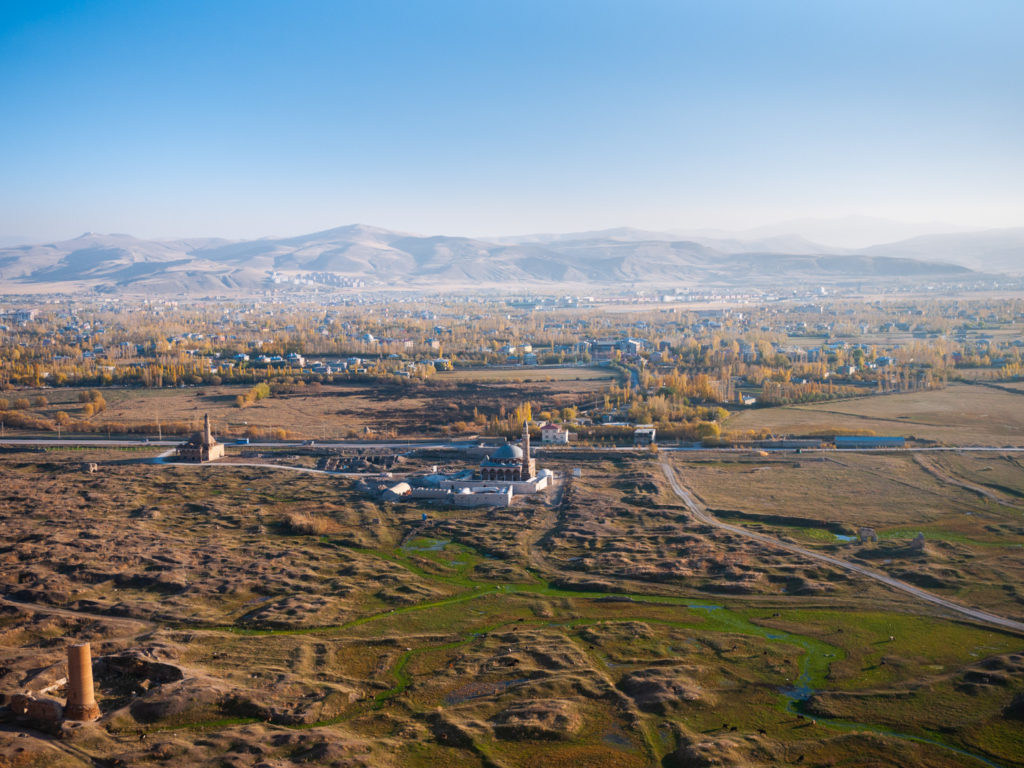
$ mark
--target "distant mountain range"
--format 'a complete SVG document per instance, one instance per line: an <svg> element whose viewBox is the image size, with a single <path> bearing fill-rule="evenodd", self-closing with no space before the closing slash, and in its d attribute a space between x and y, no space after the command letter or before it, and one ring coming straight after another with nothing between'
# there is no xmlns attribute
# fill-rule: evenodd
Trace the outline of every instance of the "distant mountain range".
<svg viewBox="0 0 1024 768"><path fill-rule="evenodd" d="M545 284L586 286L775 285L805 281L828 283L854 280L971 278L972 272L1024 274L1024 228L923 236L858 250L827 247L795 235L771 234L751 239L719 238L623 228L592 232L482 239L448 236L421 236L356 224L296 237L235 241L212 238L153 241L120 234L102 235L90 233L63 242L0 248L0 292L10 293L91 288L111 291L210 294L251 290L266 286L272 273L286 279L308 273L328 273L383 288L495 286L537 288Z"/></svg>

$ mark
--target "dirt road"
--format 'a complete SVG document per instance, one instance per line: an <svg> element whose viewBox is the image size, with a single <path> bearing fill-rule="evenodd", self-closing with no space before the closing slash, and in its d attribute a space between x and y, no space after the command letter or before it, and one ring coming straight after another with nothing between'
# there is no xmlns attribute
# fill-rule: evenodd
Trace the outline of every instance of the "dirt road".
<svg viewBox="0 0 1024 768"><path fill-rule="evenodd" d="M696 519L707 525L818 561L873 579L885 585L973 620L1002 628L1024 636L1024 623L992 614L954 602L865 566L844 560L738 526L721 522L699 504L680 482L671 465L662 461L661 467L673 490L686 505Z"/></svg>

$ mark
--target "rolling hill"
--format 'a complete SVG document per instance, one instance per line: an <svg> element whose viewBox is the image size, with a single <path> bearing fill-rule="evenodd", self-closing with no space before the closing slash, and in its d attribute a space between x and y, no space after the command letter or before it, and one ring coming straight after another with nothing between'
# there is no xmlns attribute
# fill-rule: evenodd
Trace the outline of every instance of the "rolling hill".
<svg viewBox="0 0 1024 768"><path fill-rule="evenodd" d="M386 288L571 285L704 285L727 286L783 284L804 281L828 283L864 279L944 279L971 276L972 270L1024 272L1024 229L928 236L854 251L827 248L797 236L776 235L751 241L726 238L681 239L671 234L628 229L485 240L453 236L422 236L357 224L294 237L233 241L207 238L158 241L137 239L129 235L88 233L68 241L0 248L0 290L11 292L92 288L107 291L210 294L257 289L268 285L272 274L287 276L327 273L365 281L368 286Z"/></svg>

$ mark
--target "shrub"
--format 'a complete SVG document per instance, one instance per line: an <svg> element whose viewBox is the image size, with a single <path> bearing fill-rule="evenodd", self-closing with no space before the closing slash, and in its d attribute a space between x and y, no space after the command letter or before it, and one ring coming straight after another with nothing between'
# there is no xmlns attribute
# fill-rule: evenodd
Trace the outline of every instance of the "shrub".
<svg viewBox="0 0 1024 768"><path fill-rule="evenodd" d="M326 518L313 515L307 512L291 512L287 518L287 525L291 532L298 534L313 535L323 535L329 531L331 527L331 521Z"/></svg>

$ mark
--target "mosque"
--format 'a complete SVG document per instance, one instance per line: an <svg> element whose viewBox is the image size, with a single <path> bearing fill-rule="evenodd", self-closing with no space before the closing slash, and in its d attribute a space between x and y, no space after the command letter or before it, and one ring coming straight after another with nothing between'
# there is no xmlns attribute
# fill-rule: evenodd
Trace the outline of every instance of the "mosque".
<svg viewBox="0 0 1024 768"><path fill-rule="evenodd" d="M480 469L481 480L489 482L519 482L533 480L536 476L536 460L530 457L530 439L528 423L524 421L522 444L522 448L511 444L507 444L500 447L481 462Z"/></svg>
<svg viewBox="0 0 1024 768"><path fill-rule="evenodd" d="M406 498L443 501L458 507L509 507L514 496L534 494L547 489L555 478L550 469L536 470L536 460L531 457L528 423L524 421L522 447L510 444L501 445L480 462L479 471L466 470L446 476L436 474L408 482L403 481L383 490L382 497L383 501L399 501Z"/></svg>
<svg viewBox="0 0 1024 768"><path fill-rule="evenodd" d="M202 431L194 434L188 441L178 446L176 452L177 458L183 461L202 463L215 460L223 457L225 453L224 445L216 440L212 435L210 420L208 413L204 417L204 427Z"/></svg>
<svg viewBox="0 0 1024 768"><path fill-rule="evenodd" d="M524 421L522 447L511 444L502 445L482 460L476 477L469 479L464 477L440 480L440 488L465 497L469 494L479 495L480 504L507 506L513 495L529 495L545 490L553 480L553 473L549 469L536 470L536 459L531 457L528 423ZM488 502L484 500L495 494L508 498L504 503ZM471 505L472 498L463 498L464 505Z"/></svg>

